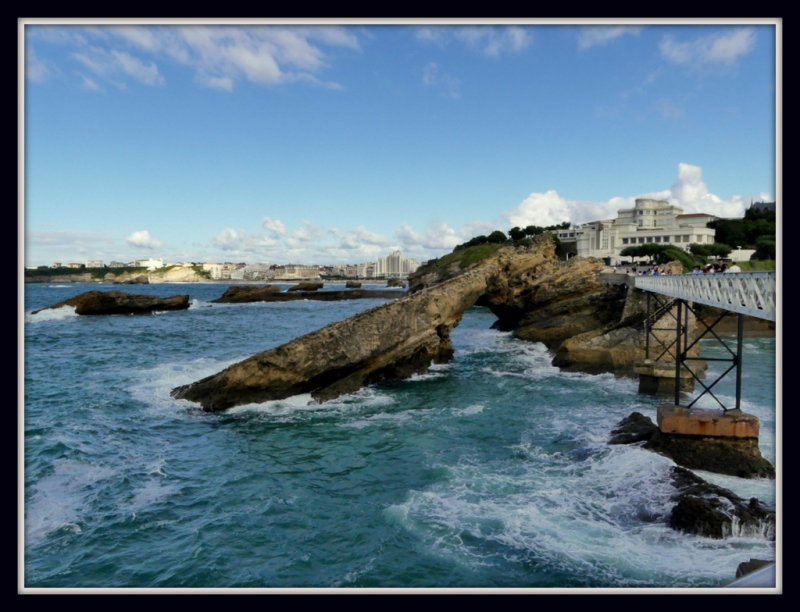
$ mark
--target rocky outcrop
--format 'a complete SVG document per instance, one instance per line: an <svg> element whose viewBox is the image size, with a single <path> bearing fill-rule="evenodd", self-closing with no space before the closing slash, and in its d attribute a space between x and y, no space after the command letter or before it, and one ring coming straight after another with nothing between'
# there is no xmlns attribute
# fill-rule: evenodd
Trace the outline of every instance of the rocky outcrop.
<svg viewBox="0 0 800 612"><path fill-rule="evenodd" d="M221 297L212 301L216 303L244 303L262 301L269 296L280 292L280 288L276 286L253 286L248 285L244 286L230 286Z"/></svg>
<svg viewBox="0 0 800 612"><path fill-rule="evenodd" d="M293 286L286 290L290 292L297 291L316 291L322 288L324 284L323 282L311 281L301 282L294 286Z"/></svg>
<svg viewBox="0 0 800 612"><path fill-rule="evenodd" d="M119 291L90 291L45 308L32 312L34 315L41 311L69 306L74 307L76 314L83 315L138 314L150 314L157 311L183 310L189 308L189 295L181 295L164 298L160 298L152 296L131 294Z"/></svg>
<svg viewBox="0 0 800 612"><path fill-rule="evenodd" d="M406 282L401 279L397 278L388 278L386 285L387 288L406 288Z"/></svg>
<svg viewBox="0 0 800 612"><path fill-rule="evenodd" d="M208 278L203 276L190 267L184 266L176 266L164 272L157 274L150 274L148 278L150 283L166 283L179 282L183 283L194 282L207 282Z"/></svg>
<svg viewBox="0 0 800 612"><path fill-rule="evenodd" d="M459 277L434 289L418 292L338 322L237 363L216 374L191 384L173 389L171 396L196 402L206 411L222 410L238 405L276 400L303 393L310 393L315 400L324 401L352 392L379 380L403 378L426 371L432 362L440 362L451 359L453 352L449 334L461 319L464 310L471 306L486 291L487 271L474 271Z"/></svg>
<svg viewBox="0 0 800 612"><path fill-rule="evenodd" d="M459 322L464 310L477 302L493 309L505 329L513 329L520 337L545 341L552 347L575 334L603 326L622 313L626 301L618 288L605 286L597 281L597 272L605 266L597 259L576 259L563 266L556 264L554 239L548 234L541 234L529 246L503 248L455 277L328 327L246 360L202 381L173 390L173 396L201 403L205 410L219 410L246 403L266 401L309 392L320 402L357 389L383 378L401 378L426 370L432 361L441 360L450 354L449 330ZM334 292L306 293L293 297L286 293L273 293L264 297L268 301L282 301L288 299L337 299ZM361 290L348 290L340 299L355 299Z"/></svg>
<svg viewBox="0 0 800 612"><path fill-rule="evenodd" d="M25 283L79 283L94 282L91 273L84 273L82 274L71 274L47 276L25 276Z"/></svg>
<svg viewBox="0 0 800 612"><path fill-rule="evenodd" d="M225 299L234 288L230 288L222 297L211 302L220 303L267 302L280 302L309 300L314 301L335 301L359 299L397 299L403 296L403 292L395 290L362 290L358 289L350 290L314 292L297 291L293 293L281 292L275 286L275 290L259 291L253 291L233 292L233 299Z"/></svg>
<svg viewBox="0 0 800 612"><path fill-rule="evenodd" d="M775 508L771 505L754 498L746 501L729 490L707 482L688 470L680 467L674 467L671 473L671 480L677 491L670 499L677 502L670 514L669 523L672 528L681 532L719 539L731 536L746 537L763 537L774 540L776 521Z"/></svg>
<svg viewBox="0 0 800 612"><path fill-rule="evenodd" d="M114 284L149 284L150 280L147 275L142 274L136 275L132 275L127 272L125 272L118 276L115 277L110 281ZM105 276L108 278L109 274Z"/></svg>
<svg viewBox="0 0 800 612"><path fill-rule="evenodd" d="M609 444L625 444L639 442L644 442L643 447L667 456L681 466L691 469L698 469L745 478L775 478L775 470L771 463L760 454L757 438L745 438L694 436L662 433L650 418L635 412L620 422L609 440Z"/></svg>
<svg viewBox="0 0 800 612"><path fill-rule="evenodd" d="M347 280L345 286L347 288L361 288L362 284L362 283L357 281Z"/></svg>

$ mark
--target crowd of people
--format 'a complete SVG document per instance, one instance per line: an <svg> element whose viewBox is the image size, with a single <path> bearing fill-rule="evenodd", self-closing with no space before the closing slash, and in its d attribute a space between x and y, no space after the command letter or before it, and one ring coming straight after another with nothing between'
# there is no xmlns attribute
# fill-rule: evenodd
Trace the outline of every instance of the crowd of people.
<svg viewBox="0 0 800 612"><path fill-rule="evenodd" d="M621 263L617 262L616 270L622 273L640 275L673 275L672 269L665 270L661 265L637 265L620 268ZM691 273L692 274L736 273L741 272L741 268L734 262L730 267L724 263L719 263L707 264L701 267L700 265L695 266Z"/></svg>

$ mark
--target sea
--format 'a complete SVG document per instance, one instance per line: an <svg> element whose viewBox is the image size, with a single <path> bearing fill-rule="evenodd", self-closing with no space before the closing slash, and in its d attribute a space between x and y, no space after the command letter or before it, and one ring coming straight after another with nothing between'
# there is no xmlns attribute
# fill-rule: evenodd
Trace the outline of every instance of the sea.
<svg viewBox="0 0 800 612"><path fill-rule="evenodd" d="M32 315L33 311L90 290L120 290L113 285L38 283L24 287L24 390L21 421L24 459L19 489L24 521L20 536L20 582L24 590L142 589L169 592L187 589L545 589L696 589L721 587L733 581L738 564L752 558L776 560L776 533L744 534L737 530L722 540L678 533L669 527L672 460L634 445L610 446L606 440L620 420L637 411L655 420L659 397L638 394L636 379L559 371L545 347L490 328L496 319L486 307L471 307L452 333L455 359L405 381L383 382L323 404L313 404L308 394L206 414L194 403L169 397L172 388L201 379L245 358L385 302L369 299L336 302L300 301L279 303L211 304L228 286L215 283L138 285L125 291L160 296L190 294L189 310L141 316L77 316L69 306ZM761 419L760 451L773 465L776 460L776 338L744 338L742 408ZM776 480L731 477L699 471L699 476L745 497L776 503ZM714 394L730 408L736 395L733 372L713 387ZM701 356L721 357L728 353L717 340L703 340ZM711 361L711 376L730 365ZM719 407L707 394L697 405Z"/></svg>

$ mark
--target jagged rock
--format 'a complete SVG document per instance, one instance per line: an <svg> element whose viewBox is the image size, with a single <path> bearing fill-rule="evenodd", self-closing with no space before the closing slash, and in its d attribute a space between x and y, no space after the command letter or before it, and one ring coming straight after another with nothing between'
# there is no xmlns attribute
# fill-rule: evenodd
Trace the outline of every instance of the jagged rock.
<svg viewBox="0 0 800 612"><path fill-rule="evenodd" d="M737 567L735 576L737 579L747 575L774 563L773 561L751 558L749 561L740 563Z"/></svg>
<svg viewBox="0 0 800 612"><path fill-rule="evenodd" d="M290 292L297 291L316 291L322 288L324 284L323 282L312 281L302 282L286 290Z"/></svg>
<svg viewBox="0 0 800 612"><path fill-rule="evenodd" d="M671 498L676 504L671 511L669 523L672 528L683 532L719 539L733 535L749 537L760 536L775 540L775 509L771 505L753 498L748 501L721 487L708 483L688 470L680 467L674 467L671 473L671 479L677 491Z"/></svg>
<svg viewBox="0 0 800 612"><path fill-rule="evenodd" d="M118 279L113 281L113 284L149 284L149 279L147 275L138 275L134 276L126 272L122 274L117 278Z"/></svg>
<svg viewBox="0 0 800 612"><path fill-rule="evenodd" d="M629 416L622 420L613 431L608 443L613 445L620 444L629 444L648 440L659 432L658 427L650 418L645 416L638 412L634 412Z"/></svg>
<svg viewBox="0 0 800 612"><path fill-rule="evenodd" d="M453 351L449 335L451 329L458 324L465 309L471 306L486 289L486 272L474 271L459 277L436 288L404 297L340 321L233 365L218 373L191 384L173 389L172 397L198 402L207 411L217 411L248 403L260 403L309 392L316 401L325 401L356 390L383 379L405 378L427 370L431 363L446 361L452 357Z"/></svg>
<svg viewBox="0 0 800 612"><path fill-rule="evenodd" d="M189 295L181 295L163 298L146 295L131 294L119 291L90 291L42 309L33 312L34 315L43 310L60 308L64 306L73 306L77 315L139 314L150 314L156 311L166 311L187 309L189 305Z"/></svg>
<svg viewBox="0 0 800 612"><path fill-rule="evenodd" d="M771 463L760 454L757 438L712 437L671 434L662 433L650 418L635 412L618 423L612 434L609 444L626 444L644 441L643 448L655 451L672 459L676 464L691 469L697 469L744 478L775 478L775 470Z"/></svg>
<svg viewBox="0 0 800 612"><path fill-rule="evenodd" d="M406 283L402 279L396 278L389 278L386 285L387 288L406 288Z"/></svg>
<svg viewBox="0 0 800 612"><path fill-rule="evenodd" d="M269 295L280 292L280 288L276 286L233 286L229 287L221 297L212 301L216 303L245 303L249 302L262 301Z"/></svg>
<svg viewBox="0 0 800 612"><path fill-rule="evenodd" d="M362 283L357 281L347 280L345 286L347 288L361 288L362 284Z"/></svg>

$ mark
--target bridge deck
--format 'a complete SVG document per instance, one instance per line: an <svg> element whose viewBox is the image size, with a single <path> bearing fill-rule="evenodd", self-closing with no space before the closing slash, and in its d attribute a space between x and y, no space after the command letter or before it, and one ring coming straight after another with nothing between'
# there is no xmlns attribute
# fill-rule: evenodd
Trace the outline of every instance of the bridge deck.
<svg viewBox="0 0 800 612"><path fill-rule="evenodd" d="M776 321L776 272L753 272L747 273L695 274L677 275L635 276L635 287L642 290L654 292L680 299L772 321Z"/></svg>

